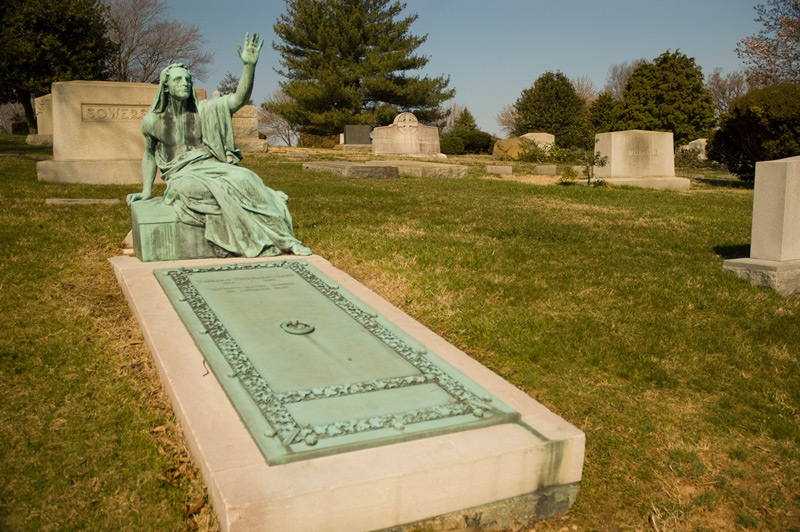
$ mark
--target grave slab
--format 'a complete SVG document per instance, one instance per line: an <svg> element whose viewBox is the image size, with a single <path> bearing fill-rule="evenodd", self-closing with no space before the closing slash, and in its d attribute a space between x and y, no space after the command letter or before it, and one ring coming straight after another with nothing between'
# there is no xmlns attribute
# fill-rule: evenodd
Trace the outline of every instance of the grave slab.
<svg viewBox="0 0 800 532"><path fill-rule="evenodd" d="M398 177L398 168L391 166L377 165L370 163L351 162L341 161L319 161L313 162L303 163L303 170L331 172L347 177L355 178L378 179L390 179Z"/></svg>
<svg viewBox="0 0 800 532"><path fill-rule="evenodd" d="M235 532L255 530L362 531L403 528L423 523L433 530L443 530L463 520L470 508L484 513L495 528L532 522L566 510L575 497L582 474L584 434L317 255L303 259L409 336L519 414L519 422L510 422L275 465L268 464L164 292L152 270L286 261L290 259L221 259L144 263L130 256L110 259L120 286L136 316L194 456L201 469L223 530Z"/></svg>
<svg viewBox="0 0 800 532"><path fill-rule="evenodd" d="M72 206L75 205L116 205L121 203L121 200L117 199L80 198L47 198L44 202L48 205Z"/></svg>
<svg viewBox="0 0 800 532"><path fill-rule="evenodd" d="M512 175L513 171L513 167L509 166L499 165L487 165L483 168L485 173L491 173L501 175Z"/></svg>
<svg viewBox="0 0 800 532"><path fill-rule="evenodd" d="M533 173L538 175L555 176L557 175L557 165L536 165L533 170Z"/></svg>
<svg viewBox="0 0 800 532"><path fill-rule="evenodd" d="M460 165L422 161L408 160L381 160L377 161L372 161L371 164L382 166L396 166L400 176L427 178L463 178L467 177L468 171L468 167Z"/></svg>

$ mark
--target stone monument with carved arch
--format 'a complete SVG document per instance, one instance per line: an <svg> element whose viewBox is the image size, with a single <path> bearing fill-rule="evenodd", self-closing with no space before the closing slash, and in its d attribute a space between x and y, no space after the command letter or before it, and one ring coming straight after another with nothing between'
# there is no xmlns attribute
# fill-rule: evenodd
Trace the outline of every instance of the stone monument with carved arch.
<svg viewBox="0 0 800 532"><path fill-rule="evenodd" d="M390 126L373 128L372 151L373 155L383 155L402 156L446 158L440 152L439 133L437 127L421 125L413 113L404 112L397 115Z"/></svg>

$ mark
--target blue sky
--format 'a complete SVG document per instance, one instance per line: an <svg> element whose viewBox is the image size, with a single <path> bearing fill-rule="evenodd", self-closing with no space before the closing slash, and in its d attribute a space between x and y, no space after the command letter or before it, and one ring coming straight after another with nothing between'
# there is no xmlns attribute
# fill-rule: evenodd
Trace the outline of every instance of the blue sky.
<svg viewBox="0 0 800 532"><path fill-rule="evenodd" d="M420 17L412 26L412 34L429 36L417 52L430 58L421 74L450 76L450 86L456 89L455 101L470 110L482 130L496 134L500 132L495 117L504 105L511 104L544 72L559 70L569 77L588 76L602 90L610 66L642 57L651 60L665 51L678 49L696 60L707 76L718 66L726 73L742 69L742 64L733 49L739 40L758 31L760 27L755 21L754 0L406 0L405 14L417 13ZM227 72L240 76L241 64L236 49L247 31L260 33L265 41L257 71L253 99L259 105L283 80L273 70L279 67L279 56L270 45L278 39L271 28L279 15L286 10L282 0L236 0L201 3L194 0L167 0L170 18L199 26L215 57L208 78L196 84L213 92Z"/></svg>

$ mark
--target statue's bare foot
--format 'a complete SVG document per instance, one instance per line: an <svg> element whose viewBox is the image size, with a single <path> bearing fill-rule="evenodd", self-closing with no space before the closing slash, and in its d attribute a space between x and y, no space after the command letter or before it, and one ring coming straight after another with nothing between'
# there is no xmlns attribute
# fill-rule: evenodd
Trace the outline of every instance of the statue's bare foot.
<svg viewBox="0 0 800 532"><path fill-rule="evenodd" d="M292 254L300 256L307 256L312 255L312 251L307 247L300 244L296 244L292 246L291 251Z"/></svg>

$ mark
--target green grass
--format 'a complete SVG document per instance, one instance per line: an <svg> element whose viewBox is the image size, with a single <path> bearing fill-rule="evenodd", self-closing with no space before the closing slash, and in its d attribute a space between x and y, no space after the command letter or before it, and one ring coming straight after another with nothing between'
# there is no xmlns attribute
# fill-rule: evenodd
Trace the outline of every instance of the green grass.
<svg viewBox="0 0 800 532"><path fill-rule="evenodd" d="M297 235L310 247L586 432L587 453L581 494L569 516L536 526L540 530L685 530L800 530L800 385L800 298L786 299L765 288L754 287L721 269L722 258L748 255L753 190L700 182L686 193L573 186L534 186L503 179L482 180L474 170L466 180L355 180L300 170L301 163L266 154L245 160L270 186L288 192ZM0 139L0 172L3 182L0 240L3 246L0 417L2 428L0 470L7 481L0 489L0 530L118 529L123 530L180 530L191 525L214 529L207 508L187 520L182 511L197 500L203 489L186 463L185 450L146 352L105 259L115 254L130 224L125 206L44 207L46 197L123 197L135 187L66 186L36 183L34 162L47 154L7 138Z"/></svg>

